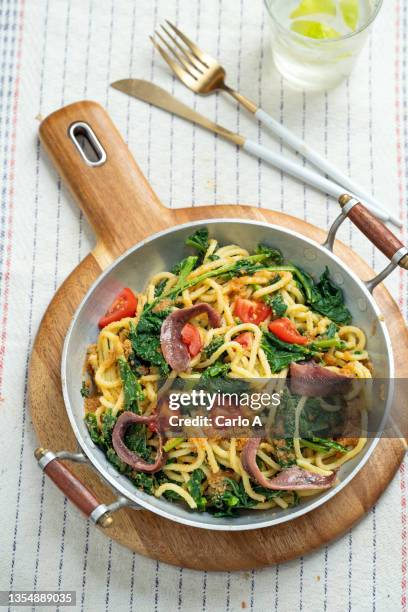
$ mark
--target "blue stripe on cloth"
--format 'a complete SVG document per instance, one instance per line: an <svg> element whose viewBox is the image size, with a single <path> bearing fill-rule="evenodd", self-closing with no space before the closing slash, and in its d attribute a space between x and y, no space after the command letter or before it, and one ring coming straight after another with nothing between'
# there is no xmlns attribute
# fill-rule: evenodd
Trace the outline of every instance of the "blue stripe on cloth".
<svg viewBox="0 0 408 612"><path fill-rule="evenodd" d="M191 176L191 206L195 207L196 201L196 126L194 123L191 128L192 132L192 150L191 161L192 165ZM195 19L196 25L195 40L199 46L201 18L201 0L197 0L197 7ZM196 110L197 106L197 98L193 93L192 95L193 108Z"/></svg>
<svg viewBox="0 0 408 612"><path fill-rule="evenodd" d="M237 90L240 91L241 79L242 48L243 42L243 0L240 0L240 13L239 28L238 41L237 64ZM240 174L240 169L241 147L236 146L236 202L240 203L240 182L239 178ZM236 127L238 134L240 131L241 107L240 103L236 103Z"/></svg>
<svg viewBox="0 0 408 612"><path fill-rule="evenodd" d="M35 175L34 200L33 237L33 241L31 257L32 264L31 273L30 308L29 320L31 327L32 313L32 309L34 297L36 264L36 260L38 229L39 195L41 143L37 137L36 148ZM39 510L37 536L33 582L33 590L37 590L38 582L41 542L41 538L43 525L43 517L45 493L45 475L42 473L40 492ZM48 35L49 2L47 1L45 6L43 26L44 32L42 48L42 54L39 84L39 97L38 108L40 116L43 108L45 63ZM31 332L28 337L31 338Z"/></svg>
<svg viewBox="0 0 408 612"><path fill-rule="evenodd" d="M151 153L152 131L152 107L153 106L149 105L148 124L148 131L147 154L147 178L150 182L151 178ZM154 79L156 63L155 60L155 54L156 52L153 44L151 50L150 73L150 80L153 81ZM155 31L157 26L158 18L158 0L154 0L153 15L153 21L151 31Z"/></svg>
<svg viewBox="0 0 408 612"><path fill-rule="evenodd" d="M173 175L174 158L173 160L174 152L174 122L175 118L173 114L171 114L169 119L170 123L169 146L169 181L168 192L169 194L168 205L171 209L173 206L173 184L174 180ZM174 21L176 25L179 25L179 0L177 0L176 3ZM171 92L173 96L175 93L175 87L176 77L172 72L171 77Z"/></svg>
<svg viewBox="0 0 408 612"><path fill-rule="evenodd" d="M260 34L260 49L258 67L258 106L262 108L262 99L263 77L264 49L265 18L265 11L262 11ZM262 207L262 177L263 161L260 157L258 160L258 207ZM260 121L258 124L258 131L257 135L259 144L262 144L263 138L262 140L263 129Z"/></svg>
<svg viewBox="0 0 408 612"><path fill-rule="evenodd" d="M112 570L112 540L109 540L108 554L107 565L106 575L105 598L105 612L109 612L110 602L110 589Z"/></svg>
<svg viewBox="0 0 408 612"><path fill-rule="evenodd" d="M61 224L62 185L61 178L57 178L57 207L55 237L55 256L54 279L54 292L57 288L59 283L60 244ZM64 54L63 59L62 82L61 103L61 107L65 106L67 72L68 52L70 31L71 3L68 1L67 6L65 22ZM65 541L67 522L67 498L64 496L60 544L60 551L58 569L58 588L60 588L62 583L63 570L64 566Z"/></svg>
<svg viewBox="0 0 408 612"><path fill-rule="evenodd" d="M6 252L7 232L8 193L9 185L9 165L10 137L12 110L12 103L14 87L14 70L16 62L16 52L15 54L18 6L15 2L11 2L14 9L10 12L10 2L7 0L7 3L2 4L2 27L4 31L3 49L1 61L0 80L0 143L4 141L3 154L3 163L1 171L1 180L2 186L1 190L0 227L0 300L3 292L3 274L4 254Z"/></svg>
<svg viewBox="0 0 408 612"><path fill-rule="evenodd" d="M207 571L204 571L203 574L202 594L202 612L206 612L207 608Z"/></svg>
<svg viewBox="0 0 408 612"><path fill-rule="evenodd" d="M214 162L213 199L213 203L216 204L217 202L217 195L218 173L218 145L219 139L218 134L214 134ZM216 55L217 59L221 52L221 34L222 12L222 2L218 2L217 27ZM219 93L217 92L214 97L215 111L215 122L218 123L219 105Z"/></svg>
<svg viewBox="0 0 408 612"><path fill-rule="evenodd" d="M24 383L24 410L22 411L21 430L17 486L15 519L13 537L9 585L10 591L13 588L15 576L15 566L17 546L18 527L19 525L22 484L23 458L25 436L27 392L27 374L29 354L29 350L31 346L31 330L29 327L29 334L28 347L26 361L26 373ZM13 2L15 9L13 13L14 20L11 25L12 30L16 32L18 27L19 32L17 50L15 44L17 37L12 37L11 41L12 45L10 50L13 61L10 72L10 78L9 82L10 88L7 93L7 107L13 95L15 99L15 106L13 110L14 115L13 119L17 119L18 105L17 97L18 95L18 81L19 75L14 73L13 69L16 64L15 61L21 52L24 18L24 3L20 4ZM10 132L8 127L3 137L5 140L5 153L9 154L9 150L6 146ZM7 182L4 186L5 193L9 193L8 188L9 177L7 173L4 177ZM11 209L12 203L8 201L8 208ZM10 125L12 124L12 120L10 116ZM10 22L8 22L8 29L10 26ZM1 385L0 387L0 396L1 394ZM7 109L7 113L11 112ZM32 302L32 294L30 297ZM6 12L7 16L10 14Z"/></svg>
<svg viewBox="0 0 408 612"><path fill-rule="evenodd" d="M155 565L155 569L154 590L154 612L158 612L159 599L159 595L160 575L159 577L160 569L160 565L159 561L156 561Z"/></svg>

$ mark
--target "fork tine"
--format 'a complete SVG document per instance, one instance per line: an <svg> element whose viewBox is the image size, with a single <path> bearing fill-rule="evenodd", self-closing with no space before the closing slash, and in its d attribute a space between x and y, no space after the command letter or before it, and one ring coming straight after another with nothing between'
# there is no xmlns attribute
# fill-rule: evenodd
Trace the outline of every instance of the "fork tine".
<svg viewBox="0 0 408 612"><path fill-rule="evenodd" d="M174 43L177 47L184 55L191 64L201 73L202 73L209 67L191 53L182 45L179 42L162 24L161 27L166 34Z"/></svg>
<svg viewBox="0 0 408 612"><path fill-rule="evenodd" d="M168 20L166 20L167 23L172 29L183 41L187 45L197 58L201 61L208 67L207 60L208 55L202 52L199 47L174 25Z"/></svg>
<svg viewBox="0 0 408 612"><path fill-rule="evenodd" d="M188 72L190 73L192 77L196 78L202 74L196 69L194 65L192 65L178 53L158 31L155 31L155 35L160 39L170 52L176 59L184 68Z"/></svg>
<svg viewBox="0 0 408 612"><path fill-rule="evenodd" d="M173 72L177 75L179 79L183 82L189 87L193 87L196 82L195 78L191 76L191 74L186 71L176 62L171 59L167 53L156 41L153 36L150 36L151 41L154 46L168 65Z"/></svg>

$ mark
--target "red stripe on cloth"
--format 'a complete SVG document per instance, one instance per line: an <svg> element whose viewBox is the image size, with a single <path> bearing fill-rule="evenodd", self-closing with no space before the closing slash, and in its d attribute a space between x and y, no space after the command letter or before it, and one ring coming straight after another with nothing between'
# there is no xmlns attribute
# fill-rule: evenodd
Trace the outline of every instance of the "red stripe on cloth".
<svg viewBox="0 0 408 612"><path fill-rule="evenodd" d="M7 340L7 327L9 307L9 293L11 266L13 227L14 199L14 186L15 174L16 152L17 128L17 120L20 91L20 76L22 49L23 35L25 0L21 0L19 19L19 33L16 60L16 72L14 96L12 115L12 126L10 156L9 171L9 208L8 221L7 242L4 281L4 298L2 322L2 329L0 349L0 391L2 387Z"/></svg>

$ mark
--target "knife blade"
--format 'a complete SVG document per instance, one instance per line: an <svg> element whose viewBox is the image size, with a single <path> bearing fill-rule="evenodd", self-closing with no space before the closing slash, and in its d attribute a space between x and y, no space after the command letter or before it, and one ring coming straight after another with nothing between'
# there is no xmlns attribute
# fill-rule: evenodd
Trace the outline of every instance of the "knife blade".
<svg viewBox="0 0 408 612"><path fill-rule="evenodd" d="M137 79L123 79L111 83L111 87L123 92L138 99L149 103L155 106L172 113L186 120L202 126L204 128L220 135L242 147L246 138L225 128L208 119L183 103L162 88L148 81Z"/></svg>
<svg viewBox="0 0 408 612"><path fill-rule="evenodd" d="M248 153L265 161L276 168L284 172L324 193L332 196L337 200L343 195L348 193L346 189L318 173L291 160L282 155L275 152L258 143L231 131L213 122L186 105L162 88L148 81L137 79L123 79L110 83L112 87L126 94L153 105L202 127L227 139L240 147ZM371 204L370 205L362 200L362 202L375 216L384 221L396 222L390 218L387 212ZM360 199L354 194L350 194L358 201Z"/></svg>

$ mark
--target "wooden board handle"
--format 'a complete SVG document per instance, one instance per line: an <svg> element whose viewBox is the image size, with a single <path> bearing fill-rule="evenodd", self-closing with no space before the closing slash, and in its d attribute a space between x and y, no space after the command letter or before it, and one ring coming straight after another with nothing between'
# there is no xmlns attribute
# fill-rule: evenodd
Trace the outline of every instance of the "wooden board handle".
<svg viewBox="0 0 408 612"><path fill-rule="evenodd" d="M143 238L171 224L171 212L163 207L139 168L120 134L107 113L98 103L91 101L80 101L62 108L54 112L44 119L40 126L40 138L48 154L94 229L99 243L103 244L110 254L115 257ZM78 123L85 124L84 133L89 136L88 126L106 155L106 160L98 165L90 165L84 158L75 142L81 142L80 136L74 138L73 129ZM95 152L88 148L87 155L90 160Z"/></svg>
<svg viewBox="0 0 408 612"><path fill-rule="evenodd" d="M98 517L94 519L95 523L103 527L109 527L112 523L112 518L105 505L100 502L94 495L73 473L70 469L66 466L51 452L41 448L35 450L35 456L44 472L64 494L86 517L91 518L94 511L99 508ZM44 467L40 462L44 461Z"/></svg>
<svg viewBox="0 0 408 612"><path fill-rule="evenodd" d="M403 243L394 235L392 231L373 215L363 204L359 202L352 207L346 215L360 231L387 257L391 260L396 253L404 247ZM348 194L340 197L339 202L343 209L352 198Z"/></svg>

